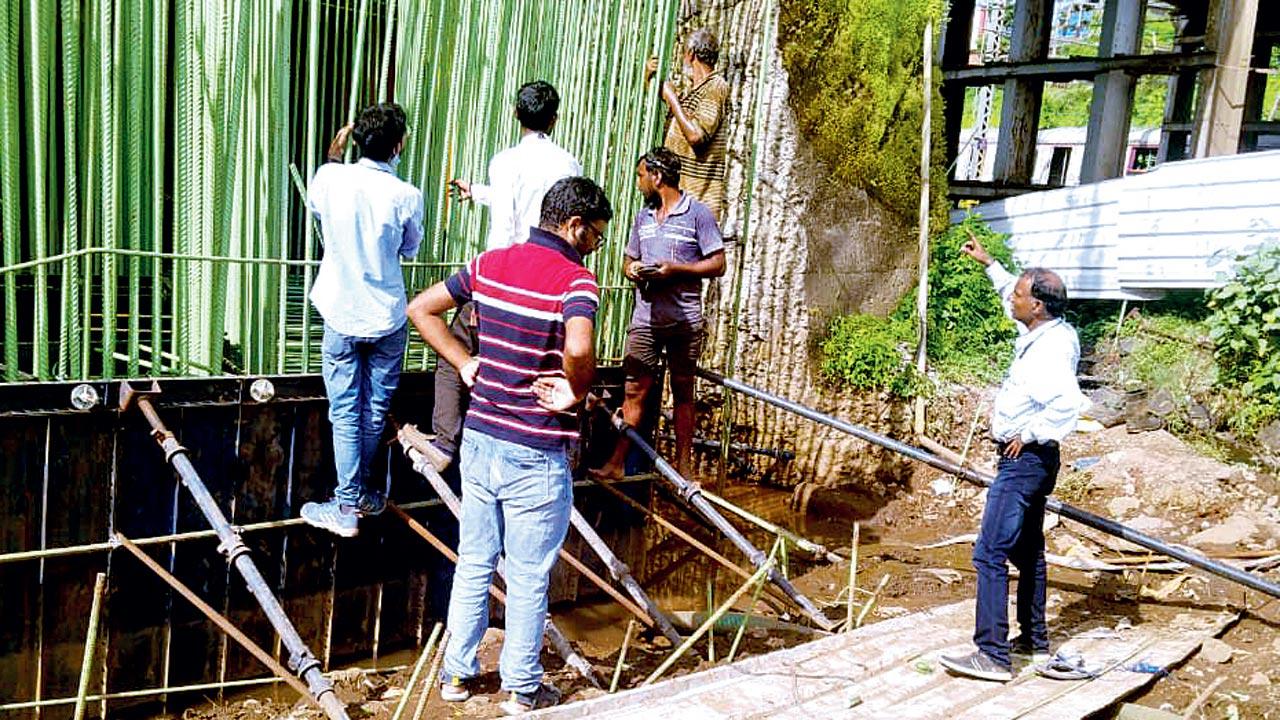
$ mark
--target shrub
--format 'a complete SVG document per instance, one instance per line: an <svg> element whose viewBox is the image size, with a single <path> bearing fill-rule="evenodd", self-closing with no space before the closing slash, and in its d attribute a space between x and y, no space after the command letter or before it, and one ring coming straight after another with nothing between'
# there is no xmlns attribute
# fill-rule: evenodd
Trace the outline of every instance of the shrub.
<svg viewBox="0 0 1280 720"><path fill-rule="evenodd" d="M1004 236L993 231L977 215L970 215L950 228L931 243L929 270L928 325L928 357L932 368L944 379L994 381L1003 375L1011 359L1008 347L1017 334L1016 327L1006 314L1001 300L981 266L960 252L961 246L973 236L979 240L992 256L1011 272L1018 272ZM914 328L916 315L914 289L900 303L894 317Z"/></svg>
<svg viewBox="0 0 1280 720"><path fill-rule="evenodd" d="M1237 423L1237 429L1249 434L1271 419L1280 415L1280 244L1271 244L1239 259L1234 277L1223 286L1207 294L1211 313L1207 321L1219 371L1219 384L1230 390L1238 390L1241 396L1252 401Z"/></svg>
<svg viewBox="0 0 1280 720"><path fill-rule="evenodd" d="M884 390L897 397L905 398L928 392L927 380L919 378L911 362L910 345L912 336L910 326L900 321L873 315L853 314L838 317L832 321L821 345L820 373L828 382L845 385L860 390Z"/></svg>

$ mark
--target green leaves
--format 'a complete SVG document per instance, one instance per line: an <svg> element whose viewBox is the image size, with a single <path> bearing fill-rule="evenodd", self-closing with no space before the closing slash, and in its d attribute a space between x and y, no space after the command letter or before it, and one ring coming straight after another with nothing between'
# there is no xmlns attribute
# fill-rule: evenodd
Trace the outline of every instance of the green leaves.
<svg viewBox="0 0 1280 720"><path fill-rule="evenodd" d="M1280 347L1280 243L1274 242L1238 259L1235 276L1221 287L1206 293L1211 314L1208 319L1209 336L1213 342L1222 384L1229 388L1236 387L1280 414Z"/></svg>

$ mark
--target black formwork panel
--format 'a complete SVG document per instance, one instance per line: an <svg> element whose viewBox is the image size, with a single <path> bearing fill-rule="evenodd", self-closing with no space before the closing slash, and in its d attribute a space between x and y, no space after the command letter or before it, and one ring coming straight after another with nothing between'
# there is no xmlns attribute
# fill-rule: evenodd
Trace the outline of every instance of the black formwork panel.
<svg viewBox="0 0 1280 720"><path fill-rule="evenodd" d="M113 531L143 543L143 550L270 653L282 655L276 633L211 536L159 542L150 539L211 528L166 460L140 413L118 411L119 382L94 381L101 403L89 411L73 411L68 400L74 383L0 384L0 607L0 706L39 699L65 701L41 709L41 718L68 718L77 687L96 573L108 573L100 633L103 657L89 694L128 692L265 677L271 673L124 549L110 546ZM153 401L159 415L181 444L224 514L242 533L256 564L306 645L328 668L419 645L445 613L454 566L392 513L362 521L360 537L345 541L297 522L298 509L307 501L329 499L335 486L331 434L321 378L310 375L272 378L276 398L262 404L249 399L250 378L164 379ZM392 442L375 463L374 483L386 483L396 504L410 505L437 498ZM428 373L405 373L392 408L395 419L429 428L433 386ZM141 716L219 694L209 689L107 701L111 714ZM456 547L457 523L444 507L433 504L408 511L450 547ZM44 548L70 549L42 559L3 557ZM0 711L6 717L35 717L34 709ZM626 536L604 526L602 534L627 546Z"/></svg>

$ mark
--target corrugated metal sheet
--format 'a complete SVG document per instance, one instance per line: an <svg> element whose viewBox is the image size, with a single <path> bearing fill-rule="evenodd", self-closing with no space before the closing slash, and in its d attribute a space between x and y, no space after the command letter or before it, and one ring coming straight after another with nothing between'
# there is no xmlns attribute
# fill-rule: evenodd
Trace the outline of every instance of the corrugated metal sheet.
<svg viewBox="0 0 1280 720"><path fill-rule="evenodd" d="M1178 289L1211 287L1220 284L1224 276L1230 273L1234 258L1263 244L1280 240L1280 152L1274 151L1165 164L1151 173L1124 180L1118 216L1121 245L1119 273L1121 285L1126 288Z"/></svg>
<svg viewBox="0 0 1280 720"><path fill-rule="evenodd" d="M1220 283L1237 255L1268 241L1280 241L1280 152L1261 152L1234 156L1168 163L1149 173L1087 185L1024 195L981 205L975 209L996 231L1008 234L1016 259L1025 266L1040 265L1061 273L1071 296L1084 299L1151 299L1168 290L1210 288Z"/></svg>

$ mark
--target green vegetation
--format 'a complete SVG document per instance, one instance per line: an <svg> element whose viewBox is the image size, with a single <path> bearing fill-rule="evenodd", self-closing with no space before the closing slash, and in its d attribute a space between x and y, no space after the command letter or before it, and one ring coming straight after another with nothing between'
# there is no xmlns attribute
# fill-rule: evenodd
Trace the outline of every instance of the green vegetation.
<svg viewBox="0 0 1280 720"><path fill-rule="evenodd" d="M922 74L922 38L927 22L933 20L936 34L944 5L943 0L786 0L781 3L779 37L784 65L790 76L791 103L804 136L811 141L818 157L830 168L832 181L862 188L904 218L914 218L918 212L920 137L923 111ZM934 73L932 221L939 227L945 224L945 162L942 139L942 103L936 94L941 74Z"/></svg>
<svg viewBox="0 0 1280 720"><path fill-rule="evenodd" d="M982 267L960 252L960 248L971 236L977 238L998 261L1011 270L1016 269L1003 236L994 232L976 216L970 216L933 241L930 259L927 351L930 369L945 381L995 382L1003 375L1010 359L1007 350L1016 332ZM901 398L927 391L928 383L916 375L911 359L916 335L915 312L915 291L903 297L897 310L888 318L857 314L835 318L821 344L821 375L829 381L860 389L884 389Z"/></svg>
<svg viewBox="0 0 1280 720"><path fill-rule="evenodd" d="M1235 277L1225 285L1208 293L1208 302L1211 313L1206 322L1214 347L1219 369L1219 382L1225 390L1246 402L1234 419L1234 430L1246 435L1254 434L1261 426L1280 416L1280 244L1271 244L1248 256L1240 258Z"/></svg>
<svg viewBox="0 0 1280 720"><path fill-rule="evenodd" d="M977 215L970 215L960 223L954 225L932 242L929 262L928 341L927 353L930 366L943 380L996 381L1002 376L1010 360L1008 349L1017 332L982 266L960 252L961 246L972 237L980 241L994 259L1012 272L1018 271L1003 235L994 232ZM915 327L915 293L911 292L901 301L894 317Z"/></svg>

